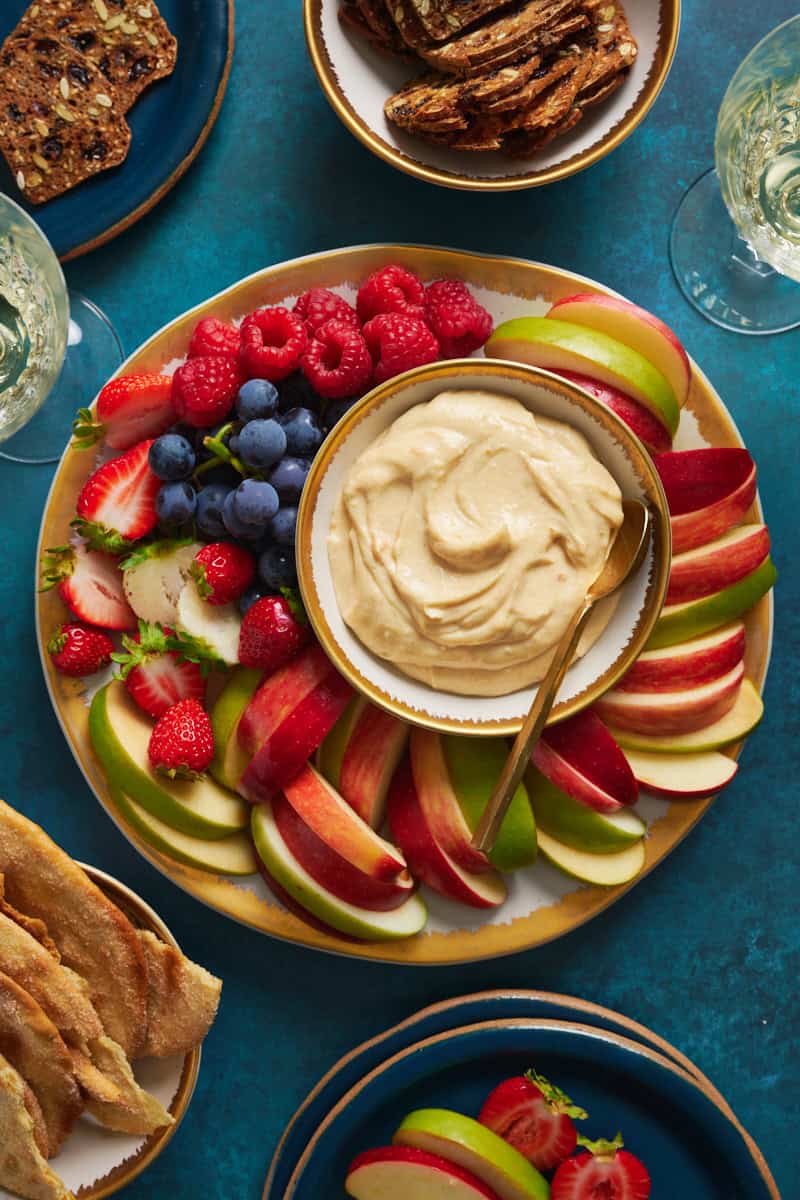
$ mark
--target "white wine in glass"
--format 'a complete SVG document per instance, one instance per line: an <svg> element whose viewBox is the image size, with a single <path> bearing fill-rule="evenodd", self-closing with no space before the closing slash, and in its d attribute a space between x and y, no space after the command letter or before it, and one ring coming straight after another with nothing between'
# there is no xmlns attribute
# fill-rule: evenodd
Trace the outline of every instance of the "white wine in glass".
<svg viewBox="0 0 800 1200"><path fill-rule="evenodd" d="M800 324L800 81L800 15L771 31L745 58L727 88L716 122L715 169L705 173L684 196L673 223L670 244L671 260L677 280L688 300L706 317L725 328L750 334L780 333Z"/></svg>

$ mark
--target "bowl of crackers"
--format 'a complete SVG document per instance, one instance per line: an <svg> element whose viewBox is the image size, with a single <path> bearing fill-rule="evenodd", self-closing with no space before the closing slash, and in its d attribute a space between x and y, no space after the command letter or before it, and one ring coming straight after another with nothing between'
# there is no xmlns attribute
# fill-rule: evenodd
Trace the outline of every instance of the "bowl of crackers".
<svg viewBox="0 0 800 1200"><path fill-rule="evenodd" d="M431 183L465 190L486 191L518 190L561 180L593 164L620 144L642 122L666 80L676 48L680 21L680 0L304 0L306 35L311 59L327 99L346 127L374 153L402 171Z"/></svg>

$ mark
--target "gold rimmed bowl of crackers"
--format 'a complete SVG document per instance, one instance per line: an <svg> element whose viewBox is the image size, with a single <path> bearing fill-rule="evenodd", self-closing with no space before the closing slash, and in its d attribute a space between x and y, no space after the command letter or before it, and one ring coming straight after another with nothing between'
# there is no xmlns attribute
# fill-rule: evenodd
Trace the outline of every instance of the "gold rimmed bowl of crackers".
<svg viewBox="0 0 800 1200"><path fill-rule="evenodd" d="M376 155L408 174L435 184L467 190L498 191L527 188L563 179L595 163L622 142L644 119L665 81L676 49L680 20L680 0L304 0L306 34L310 55L326 97L346 127Z"/></svg>

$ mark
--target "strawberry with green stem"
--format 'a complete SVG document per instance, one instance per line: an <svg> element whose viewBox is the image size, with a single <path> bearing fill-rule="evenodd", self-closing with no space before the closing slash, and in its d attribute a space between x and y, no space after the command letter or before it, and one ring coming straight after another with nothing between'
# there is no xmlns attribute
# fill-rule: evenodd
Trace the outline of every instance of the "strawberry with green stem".
<svg viewBox="0 0 800 1200"><path fill-rule="evenodd" d="M66 622L59 627L47 643L47 649L56 668L60 673L73 677L82 677L94 674L110 663L114 648L113 641L103 632L75 622Z"/></svg>
<svg viewBox="0 0 800 1200"><path fill-rule="evenodd" d="M89 478L80 491L76 505L77 515L71 524L93 548L117 554L127 551L131 545L151 532L157 524L156 499L162 482L149 467L148 454L153 438L139 443L131 449L101 465Z"/></svg>
<svg viewBox="0 0 800 1200"><path fill-rule="evenodd" d="M497 1086L486 1099L479 1115L480 1122L502 1137L521 1153L539 1170L551 1170L567 1158L577 1145L577 1131L573 1121L586 1119L587 1113L573 1102L562 1090L531 1068L525 1075L509 1078Z"/></svg>
<svg viewBox="0 0 800 1200"><path fill-rule="evenodd" d="M624 1149L622 1136L619 1132L613 1140L590 1141L582 1137L576 1139L584 1151L562 1162L551 1182L551 1200L648 1200L651 1190L651 1181L648 1171L640 1160Z"/></svg>
<svg viewBox="0 0 800 1200"><path fill-rule="evenodd" d="M210 720L198 699L188 697L169 707L156 722L148 742L148 755L151 767L156 771L172 778L196 779L201 777L210 765L214 752L214 739Z"/></svg>
<svg viewBox="0 0 800 1200"><path fill-rule="evenodd" d="M79 619L91 625L113 630L130 630L136 628L136 617L124 594L123 579L116 559L109 555L89 548L83 543L51 547L44 554L41 566L42 577L41 592L56 587L62 600Z"/></svg>
<svg viewBox="0 0 800 1200"><path fill-rule="evenodd" d="M111 380L103 387L98 395L94 413L88 408L80 408L72 427L74 448L81 450L90 448L103 438L109 447L116 450L127 450L144 438L154 438L165 432L175 421L176 416L172 400L172 379L168 376L150 373L122 376Z"/></svg>
<svg viewBox="0 0 800 1200"><path fill-rule="evenodd" d="M172 630L157 623L149 624L140 620L137 635L122 637L122 650L111 655L112 660L120 666L119 674L136 705L153 718L159 718L168 708L182 700L191 698L204 702L209 664L187 660L176 646L182 646L181 639Z"/></svg>

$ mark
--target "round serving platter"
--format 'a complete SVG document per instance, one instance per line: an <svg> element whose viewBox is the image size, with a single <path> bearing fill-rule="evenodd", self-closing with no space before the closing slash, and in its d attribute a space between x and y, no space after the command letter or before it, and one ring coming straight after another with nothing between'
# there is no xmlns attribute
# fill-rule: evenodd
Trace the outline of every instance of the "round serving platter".
<svg viewBox="0 0 800 1200"><path fill-rule="evenodd" d="M509 876L509 899L498 910L478 912L428 894L429 921L424 933L401 943L359 943L315 929L275 902L258 876L236 881L181 865L149 846L116 810L105 775L93 753L88 734L88 695L82 683L57 674L44 647L50 632L63 617L63 608L54 590L36 596L37 633L44 673L53 706L77 763L102 806L142 855L189 894L245 925L287 941L349 956L410 964L467 962L518 952L560 937L608 907L632 885L608 888L584 887L541 860L532 869ZM260 306L289 301L314 285L335 288L351 299L360 281L389 261L400 261L427 280L442 277L461 277L498 322L524 314L543 314L554 301L579 291L611 292L595 281L542 264L431 247L378 244L348 248L300 258L258 271L175 319L148 339L122 366L119 372L172 370L183 357L193 326L205 314L233 320ZM675 442L676 448L742 445L741 436L724 404L700 369L695 364L690 394ZM40 527L39 550L67 542L76 495L95 464L93 456L67 448L54 477ZM637 883L680 842L711 804L711 799L669 803L644 796L637 809L649 824L645 866ZM772 606L768 595L747 614L747 673L759 690L763 687L771 644ZM758 500L749 519L762 519Z"/></svg>

